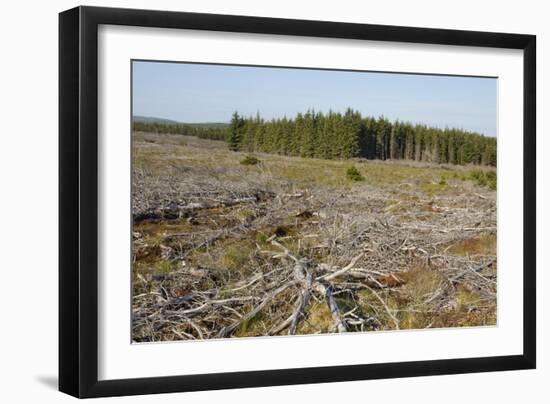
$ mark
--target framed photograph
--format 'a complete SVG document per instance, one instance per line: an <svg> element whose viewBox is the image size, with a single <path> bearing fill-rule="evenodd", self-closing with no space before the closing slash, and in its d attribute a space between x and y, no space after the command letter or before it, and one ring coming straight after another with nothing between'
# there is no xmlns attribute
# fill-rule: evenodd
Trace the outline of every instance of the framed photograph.
<svg viewBox="0 0 550 404"><path fill-rule="evenodd" d="M59 390L79 398L433 375L535 368L535 206L536 38L528 35L174 12L80 7L59 14L60 256Z"/></svg>

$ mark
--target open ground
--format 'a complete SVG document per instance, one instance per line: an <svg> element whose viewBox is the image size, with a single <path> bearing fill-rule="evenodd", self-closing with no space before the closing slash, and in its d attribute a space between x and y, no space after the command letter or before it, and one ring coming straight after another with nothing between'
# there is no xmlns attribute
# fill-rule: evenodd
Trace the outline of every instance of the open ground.
<svg viewBox="0 0 550 404"><path fill-rule="evenodd" d="M495 325L497 272L496 253L496 191L483 178L495 168L433 165L404 161L326 160L255 153L252 158L246 153L229 151L225 143L188 136L133 132L133 185L132 340L138 342L235 337ZM360 175L349 176L349 166L354 166Z"/></svg>

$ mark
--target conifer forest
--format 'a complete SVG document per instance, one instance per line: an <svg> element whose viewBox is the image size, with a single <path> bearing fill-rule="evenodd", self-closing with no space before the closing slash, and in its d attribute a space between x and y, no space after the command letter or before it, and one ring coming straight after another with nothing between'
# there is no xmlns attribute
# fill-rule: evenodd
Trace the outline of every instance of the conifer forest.
<svg viewBox="0 0 550 404"><path fill-rule="evenodd" d="M310 157L328 159L348 159L357 157L382 160L404 160L465 165L470 164L496 166L496 138L452 128L441 129L418 124L397 121L391 122L385 118L362 117L360 113L349 108L345 113L306 111L291 119L284 118L267 121L258 116L245 118L235 112L231 118L230 124L226 127L195 127L187 125L176 125L136 123L133 129L162 133L174 133L215 140L226 140L231 150L253 151L303 157Z"/></svg>
<svg viewBox="0 0 550 404"><path fill-rule="evenodd" d="M492 326L496 324L497 235L496 231L497 139L458 129L437 127L365 116L349 108L342 113L306 111L295 116L266 120L259 115L246 118L235 112L226 124L182 124L134 121L132 137L132 216L132 340L136 342L176 341L221 338L254 337L435 328Z"/></svg>

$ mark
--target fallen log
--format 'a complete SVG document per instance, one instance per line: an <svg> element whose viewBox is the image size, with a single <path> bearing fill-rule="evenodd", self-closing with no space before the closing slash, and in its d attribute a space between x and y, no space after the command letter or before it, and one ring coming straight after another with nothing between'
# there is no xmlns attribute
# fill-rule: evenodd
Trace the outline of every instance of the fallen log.
<svg viewBox="0 0 550 404"><path fill-rule="evenodd" d="M245 196L231 199L219 200L211 198L207 198L203 201L199 202L193 202L181 204L173 203L169 205L146 209L140 212L134 212L133 219L134 223L138 223L146 221L151 221L174 220L184 218L189 216L194 212L202 210L226 207L230 207L242 204L255 203L276 197L274 193L263 191L250 196Z"/></svg>

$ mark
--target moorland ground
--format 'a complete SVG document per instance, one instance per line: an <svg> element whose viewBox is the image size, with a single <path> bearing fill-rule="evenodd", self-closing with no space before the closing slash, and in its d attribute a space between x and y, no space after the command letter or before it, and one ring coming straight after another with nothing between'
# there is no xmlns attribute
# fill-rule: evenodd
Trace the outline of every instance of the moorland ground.
<svg viewBox="0 0 550 404"><path fill-rule="evenodd" d="M493 168L368 160L327 160L229 151L224 142L179 135L133 132L133 209L132 281L133 341L142 342L233 337L495 325L496 321L496 196Z"/></svg>

